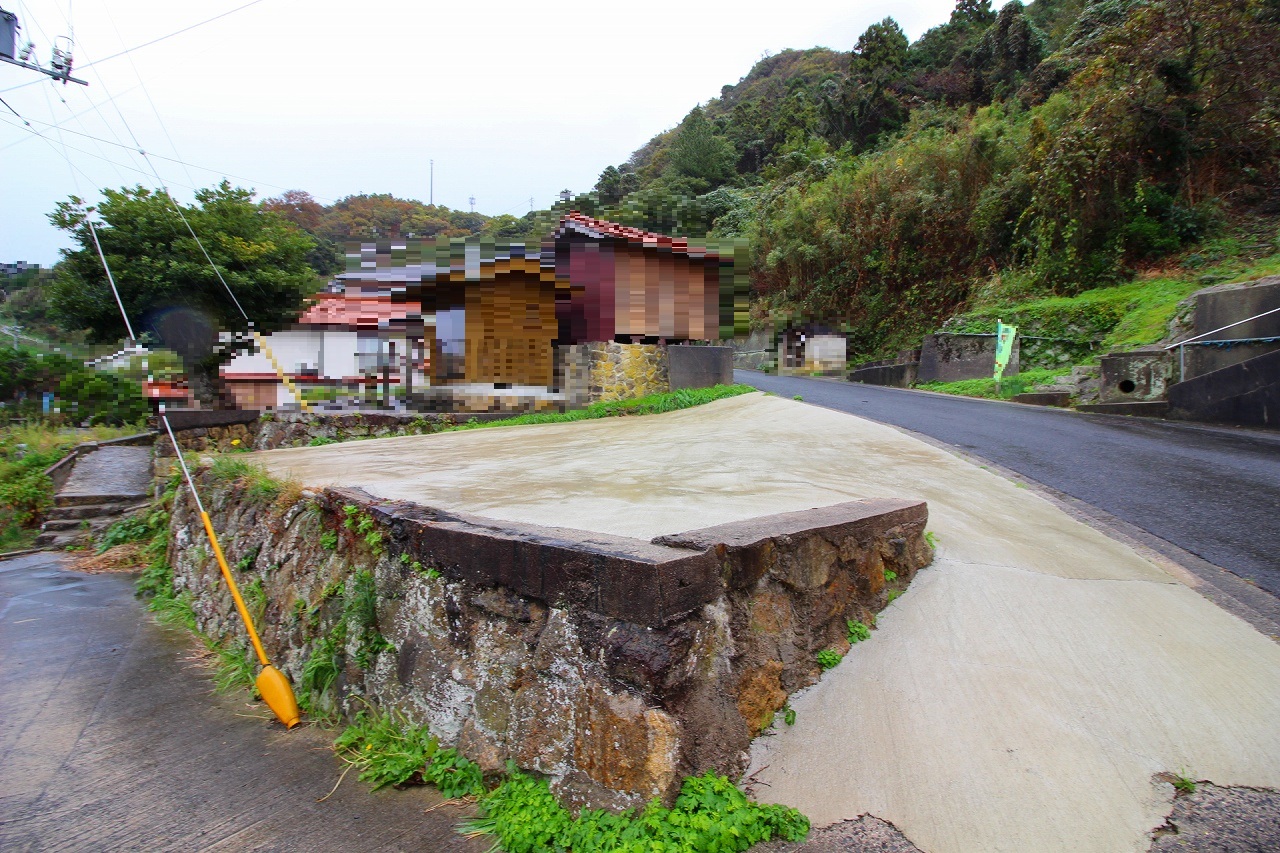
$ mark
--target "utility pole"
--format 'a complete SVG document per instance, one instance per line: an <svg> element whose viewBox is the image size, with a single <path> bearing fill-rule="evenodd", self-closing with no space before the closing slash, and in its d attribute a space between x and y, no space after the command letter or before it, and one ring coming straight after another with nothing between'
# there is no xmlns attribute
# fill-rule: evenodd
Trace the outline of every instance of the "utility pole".
<svg viewBox="0 0 1280 853"><path fill-rule="evenodd" d="M71 37L58 37L52 49L52 56L47 69L32 60L35 45L29 41L24 45L20 44L19 33L21 29L17 15L0 8L0 61L38 72L64 84L71 82L87 86L88 82L70 76L73 63Z"/></svg>
<svg viewBox="0 0 1280 853"><path fill-rule="evenodd" d="M530 209L531 214L534 210L534 197L530 197L529 201Z"/></svg>

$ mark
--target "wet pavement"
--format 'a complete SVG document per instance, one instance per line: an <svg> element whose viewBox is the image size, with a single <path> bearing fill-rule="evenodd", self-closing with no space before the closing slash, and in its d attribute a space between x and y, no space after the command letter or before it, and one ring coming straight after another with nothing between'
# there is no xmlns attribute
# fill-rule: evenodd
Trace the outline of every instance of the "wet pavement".
<svg viewBox="0 0 1280 853"><path fill-rule="evenodd" d="M150 493L152 447L109 446L100 448L76 460L72 474L59 492L59 498L72 500L90 498L144 498Z"/></svg>
<svg viewBox="0 0 1280 853"><path fill-rule="evenodd" d="M491 842L464 839L453 831L464 810L451 805L424 814L441 799L432 788L372 792L351 773L328 801L317 803L335 784L343 768L329 748L333 733L305 726L288 733L243 693L216 695L207 669L192 659L199 648L185 633L158 626L133 595L133 576L80 574L66 570L63 555L43 553L0 562L0 851L180 850L185 851L484 851Z"/></svg>

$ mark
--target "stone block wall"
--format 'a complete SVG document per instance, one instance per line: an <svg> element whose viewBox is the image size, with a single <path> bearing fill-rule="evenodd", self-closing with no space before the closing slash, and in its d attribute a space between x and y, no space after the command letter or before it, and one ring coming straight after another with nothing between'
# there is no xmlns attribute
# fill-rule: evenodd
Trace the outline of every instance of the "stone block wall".
<svg viewBox="0 0 1280 853"><path fill-rule="evenodd" d="M567 404L573 409L595 402L607 402L635 398L670 391L667 347L655 344L624 344L610 341L561 346L557 348L557 369Z"/></svg>
<svg viewBox="0 0 1280 853"><path fill-rule="evenodd" d="M746 749L793 693L820 677L815 654L825 648L847 651L846 619L872 624L892 588L901 590L933 555L922 537L928 512L921 502L869 500L763 518L644 541L459 516L411 504L380 502L348 490L254 499L237 483L219 482L207 470L199 474L206 501L242 588L255 590L264 642L272 658L297 686L312 655L334 654L341 670L328 695L302 697L309 705L351 714L371 703L421 724L493 773L509 762L549 778L553 789L568 805L622 808L674 797L683 776L711 769L735 775L745 770ZM179 591L190 591L201 630L233 644L247 642L185 491L174 506L170 557ZM377 595L370 623L358 622L349 602L362 582ZM348 518L371 519L363 534Z"/></svg>
<svg viewBox="0 0 1280 853"><path fill-rule="evenodd" d="M237 450L265 450L287 447L305 446L318 439L322 441L342 441L356 439L428 434L473 419L482 421L511 417L510 413L491 412L471 414L350 412L340 413L310 412L271 412L261 416L255 411L204 410L190 413L191 417L171 414L171 421L177 440L184 450L231 452ZM173 455L166 435L166 441L156 443L161 455Z"/></svg>

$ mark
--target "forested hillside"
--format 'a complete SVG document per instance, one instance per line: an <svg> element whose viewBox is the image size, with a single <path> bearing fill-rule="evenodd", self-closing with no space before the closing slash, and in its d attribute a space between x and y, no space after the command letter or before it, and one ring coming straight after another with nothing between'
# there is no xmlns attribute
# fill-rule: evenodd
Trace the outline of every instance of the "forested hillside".
<svg viewBox="0 0 1280 853"><path fill-rule="evenodd" d="M849 324L853 351L866 357L907 344L974 300L1064 295L1129 279L1133 272L1216 234L1244 231L1274 247L1280 211L1280 0L1041 0L1027 7L1013 0L994 13L988 0L959 0L949 19L910 44L892 17L871 25L846 52L816 48L767 56L739 81L637 150L627 162L605 169L593 191L571 201L571 206L631 224L678 235L751 237L757 315L812 314ZM546 226L546 217L525 217L528 234Z"/></svg>

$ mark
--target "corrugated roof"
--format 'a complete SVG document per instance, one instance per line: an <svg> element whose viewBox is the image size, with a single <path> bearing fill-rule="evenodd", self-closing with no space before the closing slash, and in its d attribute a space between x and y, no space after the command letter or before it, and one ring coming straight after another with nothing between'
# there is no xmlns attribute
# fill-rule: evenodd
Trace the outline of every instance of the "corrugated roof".
<svg viewBox="0 0 1280 853"><path fill-rule="evenodd" d="M709 251L705 245L690 244L688 238L667 236L605 220L597 219L575 210L563 215L555 235L558 239L568 230L595 239L614 238L647 248L664 250L693 257L718 257L718 252Z"/></svg>
<svg viewBox="0 0 1280 853"><path fill-rule="evenodd" d="M410 302L393 302L390 295L380 296L363 295L354 297L343 294L321 294L316 303L305 311L296 322L302 325L344 328L352 330L376 329L390 322L406 320L421 313L421 305Z"/></svg>

